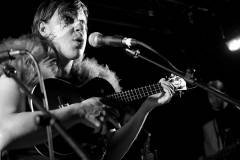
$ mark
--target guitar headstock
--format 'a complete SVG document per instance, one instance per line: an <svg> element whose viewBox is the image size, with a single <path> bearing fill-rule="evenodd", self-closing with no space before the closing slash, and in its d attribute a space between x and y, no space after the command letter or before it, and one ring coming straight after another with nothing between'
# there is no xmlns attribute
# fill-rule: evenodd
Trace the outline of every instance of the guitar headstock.
<svg viewBox="0 0 240 160"><path fill-rule="evenodd" d="M173 74L171 74L169 78L168 76L168 81L175 87L175 91L179 91L180 93L181 96L182 91L187 90L187 85L186 81L182 78Z"/></svg>

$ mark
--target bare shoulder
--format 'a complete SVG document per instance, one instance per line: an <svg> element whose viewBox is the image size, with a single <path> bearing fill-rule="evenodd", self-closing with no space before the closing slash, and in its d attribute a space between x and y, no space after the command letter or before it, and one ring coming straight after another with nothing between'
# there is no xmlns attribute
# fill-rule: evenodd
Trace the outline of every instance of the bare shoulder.
<svg viewBox="0 0 240 160"><path fill-rule="evenodd" d="M15 89L13 90L18 89L18 85L17 84L14 80L15 79L10 78L5 75L1 75L0 78L0 84L1 88L0 86L0 91L7 90L8 90Z"/></svg>
<svg viewBox="0 0 240 160"><path fill-rule="evenodd" d="M3 114L5 110L6 111L10 111L11 112L16 110L20 99L20 92L19 88L17 84L13 79L9 78L4 75L0 76L0 109Z"/></svg>

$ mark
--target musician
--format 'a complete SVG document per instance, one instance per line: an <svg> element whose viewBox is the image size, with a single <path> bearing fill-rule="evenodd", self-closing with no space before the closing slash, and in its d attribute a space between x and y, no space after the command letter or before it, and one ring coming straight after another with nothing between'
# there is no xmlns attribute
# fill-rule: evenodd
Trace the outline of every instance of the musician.
<svg viewBox="0 0 240 160"><path fill-rule="evenodd" d="M239 120L239 116L240 114L239 109L213 94L208 92L207 96L208 102L209 115L206 122L203 126L204 146L204 157L218 157L217 159L224 159L230 160L239 159L240 154L238 152L238 145L240 138L239 134L240 132L238 124ZM219 80L213 80L208 82L208 86L222 93L226 92L226 90L223 82ZM220 154L223 153L225 154Z"/></svg>
<svg viewBox="0 0 240 160"><path fill-rule="evenodd" d="M95 77L99 77L104 79L110 83L116 92L120 92L119 80L115 73L106 66L99 65L96 60L86 58L84 54L87 38L88 8L79 0L45 0L38 8L35 15L32 27L32 35L23 36L16 39L6 39L0 47L7 49L23 49L25 46L35 56L45 79L54 78L63 79L75 85L83 84ZM41 111L33 111L29 110L29 104L26 97L26 94L12 78L4 74L3 69L4 64L8 63L15 67L18 77L31 90L38 84L38 80L36 70L31 60L28 56L21 56L13 60L2 64L0 82L0 151L9 159L19 160L36 159L50 159L40 154L35 148L37 145L47 141L47 137L45 127L36 123L36 116L42 115ZM107 105L101 102L99 98L94 96L75 103L69 104L65 107L55 109L51 109L51 113L68 129L80 123L88 125L98 131L102 137L103 143L99 143L101 149L103 146L105 149L103 156L98 156L98 153L90 154L94 160L98 158L112 160L118 160L122 158L128 150L140 131L142 126L150 112L158 106L161 106L169 102L174 92L172 84L162 78L160 82L164 90L164 92L148 97L142 104L138 110L125 125L115 130L106 128L102 129L106 124L105 118ZM80 159L75 154L68 158L63 158L59 157L56 159ZM53 128L54 136L57 136L57 132Z"/></svg>

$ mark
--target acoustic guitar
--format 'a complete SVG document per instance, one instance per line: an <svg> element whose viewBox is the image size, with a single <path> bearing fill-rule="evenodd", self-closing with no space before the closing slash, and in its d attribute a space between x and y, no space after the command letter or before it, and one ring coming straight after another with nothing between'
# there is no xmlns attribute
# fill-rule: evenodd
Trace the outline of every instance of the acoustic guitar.
<svg viewBox="0 0 240 160"><path fill-rule="evenodd" d="M76 86L66 81L61 79L52 78L44 80L48 101L50 109L56 109L66 107L70 104L83 101L84 100L91 97L101 97L101 101L105 104L111 106L116 106L116 104L128 103L142 99L155 94L163 92L163 89L160 83L151 84L149 85L120 92L114 92L113 88L109 82L103 79L99 78L95 78L91 80L80 86ZM97 159L99 157L105 152L103 148L97 146L104 144L102 135L99 136L98 134L93 132L93 128L80 124L70 128L69 132L73 138L87 150L96 156L92 159ZM72 149L65 141L61 136L57 136L53 138L53 143L54 153L56 157L69 156L74 154ZM184 79L174 75L171 75L167 80L174 85L175 93L181 93L182 91L187 90L186 82ZM43 156L48 157L48 147L47 143L43 143L45 144L36 145L35 148L39 154ZM43 97L40 89L40 85L38 83L33 89L31 93L37 97ZM30 107L32 111L36 111L37 109L34 105L32 100L30 98L29 101ZM95 155L97 152L101 153L97 156Z"/></svg>

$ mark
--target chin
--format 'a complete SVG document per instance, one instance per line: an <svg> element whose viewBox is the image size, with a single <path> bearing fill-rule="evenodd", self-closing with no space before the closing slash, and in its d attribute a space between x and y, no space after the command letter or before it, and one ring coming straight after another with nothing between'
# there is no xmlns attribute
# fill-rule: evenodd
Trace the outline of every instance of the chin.
<svg viewBox="0 0 240 160"><path fill-rule="evenodd" d="M80 54L78 50L74 50L73 52L72 50L71 56L70 54L69 59L73 59L72 60L76 59L80 57Z"/></svg>
<svg viewBox="0 0 240 160"><path fill-rule="evenodd" d="M69 59L73 60L77 59L81 56L77 55L75 56L73 56Z"/></svg>
<svg viewBox="0 0 240 160"><path fill-rule="evenodd" d="M70 49L72 50L68 50L67 54L68 52L68 59L74 60L79 58L82 57L84 52L82 51L85 51L81 48L82 49L75 48Z"/></svg>

